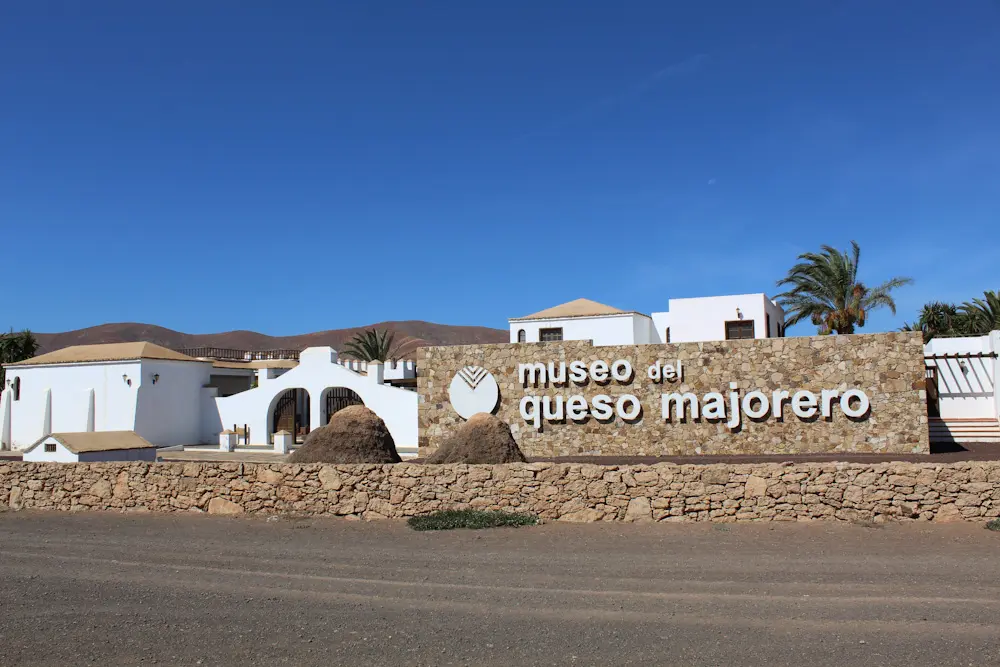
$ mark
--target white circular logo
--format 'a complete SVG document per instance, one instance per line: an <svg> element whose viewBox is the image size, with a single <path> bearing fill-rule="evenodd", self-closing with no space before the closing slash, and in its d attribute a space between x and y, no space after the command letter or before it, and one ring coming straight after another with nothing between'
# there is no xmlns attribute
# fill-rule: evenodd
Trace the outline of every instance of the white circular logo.
<svg viewBox="0 0 1000 667"><path fill-rule="evenodd" d="M495 379L491 373L484 368L476 366L466 366L458 371L450 384L449 391L450 402L457 413L465 419L467 419L480 412L491 413L495 408L499 400L499 388Z"/></svg>

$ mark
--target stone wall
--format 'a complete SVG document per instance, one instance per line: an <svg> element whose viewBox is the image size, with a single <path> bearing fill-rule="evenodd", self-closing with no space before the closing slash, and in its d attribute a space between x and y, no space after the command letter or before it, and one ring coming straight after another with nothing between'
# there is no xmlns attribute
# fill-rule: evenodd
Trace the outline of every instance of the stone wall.
<svg viewBox="0 0 1000 667"><path fill-rule="evenodd" d="M514 436L527 457L544 457L578 455L672 455L851 452L922 453L929 452L922 338L918 332L886 334L785 338L658 345L594 347L584 340L553 343L501 344L422 348L418 362L419 420L421 456L429 454L441 444L462 420L449 403L449 386L458 370L470 364L490 370L500 387L500 400L495 414L511 425ZM869 415L853 420L834 407L832 417L806 420L796 417L786 402L780 419L746 420L734 431L710 419L665 421L662 417L661 394L673 392L719 392L728 396L731 382L736 381L741 395L757 389L769 396L778 389L811 391L861 389L872 401ZM544 422L540 432L520 415L520 400L527 395L564 396L581 393L587 400L600 393L616 397L627 393L636 396L642 404L642 416L632 424L616 417L608 423L595 420ZM523 386L518 377L518 364L531 362L612 361L627 359L634 369L634 380L624 383L613 381L606 385ZM679 360L685 372L681 381L656 383L648 379L647 370L654 362L672 363Z"/></svg>
<svg viewBox="0 0 1000 667"><path fill-rule="evenodd" d="M976 520L1000 516L1000 462L972 462L945 464L878 463L741 464L624 466L540 463L487 466L461 465L317 465L214 463L111 463L69 464L0 462L0 508L80 511L91 510L321 515L371 519L407 517L450 508L483 508L534 513L546 519L569 521L731 521L824 519L847 521L928 520Z"/></svg>

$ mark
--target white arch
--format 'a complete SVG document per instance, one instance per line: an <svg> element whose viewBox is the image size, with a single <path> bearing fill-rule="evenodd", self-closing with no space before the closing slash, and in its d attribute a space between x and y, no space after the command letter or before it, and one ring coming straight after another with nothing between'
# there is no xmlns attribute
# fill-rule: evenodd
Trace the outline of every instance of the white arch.
<svg viewBox="0 0 1000 667"><path fill-rule="evenodd" d="M352 371L337 363L337 353L330 347L307 348L301 353L299 365L276 378L261 381L257 388L215 400L221 424L248 424L253 444L268 444L269 410L273 410L273 401L286 390L299 388L308 391L310 403L310 429L321 427L325 389L336 387L348 388L357 393L366 406L384 420L397 447L416 447L418 443L417 408L419 399L416 392L381 384L376 364L368 364L368 376ZM205 442L218 442L218 433L205 433Z"/></svg>
<svg viewBox="0 0 1000 667"><path fill-rule="evenodd" d="M331 415L327 414L326 407L328 393L332 390L341 389L347 389L357 395L363 406L364 403L363 398L361 398L359 394L352 389L341 386L331 386L324 389L320 403L323 409L323 413L321 416L321 424L326 425L329 421Z"/></svg>

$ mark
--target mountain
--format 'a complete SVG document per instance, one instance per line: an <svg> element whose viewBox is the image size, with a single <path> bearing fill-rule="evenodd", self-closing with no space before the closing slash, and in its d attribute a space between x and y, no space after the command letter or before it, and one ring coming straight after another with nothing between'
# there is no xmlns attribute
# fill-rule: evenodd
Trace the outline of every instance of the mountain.
<svg viewBox="0 0 1000 667"><path fill-rule="evenodd" d="M446 325L420 321L394 321L374 324L369 326L325 331L291 336L272 336L250 331L235 331L206 334L189 334L154 325L135 323L112 323L61 333L34 333L41 346L39 353L48 352L74 345L146 341L177 350L196 347L214 347L247 350L295 349L299 350L312 346L330 346L337 350L356 333L373 328L395 331L397 343L406 338L414 339L404 347L404 355L419 346L509 342L509 333L505 330L483 327Z"/></svg>

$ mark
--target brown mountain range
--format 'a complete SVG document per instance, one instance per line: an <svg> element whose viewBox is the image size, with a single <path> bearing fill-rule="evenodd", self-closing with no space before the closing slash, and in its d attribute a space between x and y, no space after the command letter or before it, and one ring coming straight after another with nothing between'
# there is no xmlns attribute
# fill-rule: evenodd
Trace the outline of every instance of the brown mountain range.
<svg viewBox="0 0 1000 667"><path fill-rule="evenodd" d="M290 336L272 336L250 331L235 331L207 334L189 334L154 325L135 323L112 323L61 333L35 333L41 348L39 352L48 352L74 345L147 341L175 350L198 347L214 347L250 350L294 349L299 350L312 346L329 346L339 350L343 344L357 333L372 328L394 331L398 343L408 338L403 355L419 346L509 342L509 333L504 330L485 327L445 325L421 321L394 321L374 324L369 326L333 330Z"/></svg>

